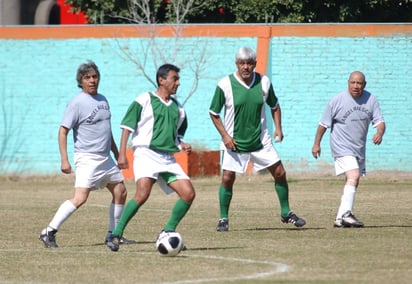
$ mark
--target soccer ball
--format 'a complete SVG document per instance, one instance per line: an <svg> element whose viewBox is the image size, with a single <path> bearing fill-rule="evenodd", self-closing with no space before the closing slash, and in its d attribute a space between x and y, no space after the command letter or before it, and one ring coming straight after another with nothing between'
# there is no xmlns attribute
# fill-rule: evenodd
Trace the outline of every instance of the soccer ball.
<svg viewBox="0 0 412 284"><path fill-rule="evenodd" d="M162 231L159 235L157 240L156 243L156 247L159 253L163 256L175 256L179 254L183 247L183 240L181 235L177 232L166 232Z"/></svg>

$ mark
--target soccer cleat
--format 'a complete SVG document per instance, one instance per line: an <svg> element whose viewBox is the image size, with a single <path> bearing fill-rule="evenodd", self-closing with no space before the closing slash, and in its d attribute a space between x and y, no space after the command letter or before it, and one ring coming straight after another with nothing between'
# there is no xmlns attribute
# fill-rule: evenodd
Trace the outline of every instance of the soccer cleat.
<svg viewBox="0 0 412 284"><path fill-rule="evenodd" d="M359 221L352 213L351 211L348 211L342 215L342 222L341 222L343 227L362 227L364 226L363 222Z"/></svg>
<svg viewBox="0 0 412 284"><path fill-rule="evenodd" d="M229 231L229 223L227 219L219 219L218 224L216 228L217 231L220 232Z"/></svg>
<svg viewBox="0 0 412 284"><path fill-rule="evenodd" d="M281 215L281 222L284 223L291 223L295 225L297 227L301 227L305 225L306 223L306 221L304 219L300 218L292 211L290 211L286 217L282 217Z"/></svg>
<svg viewBox="0 0 412 284"><path fill-rule="evenodd" d="M107 239L106 244L106 246L110 248L111 250L115 252L118 251L120 243L120 240L121 238L117 236L111 234Z"/></svg>
<svg viewBox="0 0 412 284"><path fill-rule="evenodd" d="M44 247L57 248L58 246L56 242L55 235L57 232L57 230L55 230L47 231L47 228L46 228L44 229L43 229L39 237L39 238L43 243L46 246Z"/></svg>
<svg viewBox="0 0 412 284"><path fill-rule="evenodd" d="M121 237L120 240L120 245L125 245L136 244L138 243L134 240L130 240L125 238L126 237Z"/></svg>
<svg viewBox="0 0 412 284"><path fill-rule="evenodd" d="M130 240L125 238L126 237L121 237L120 240L119 244L121 245L123 244L128 245L132 244L136 244L138 243L134 240ZM107 235L106 235L104 243L107 244L108 241L110 237L111 233L112 232L108 231Z"/></svg>
<svg viewBox="0 0 412 284"><path fill-rule="evenodd" d="M339 218L335 220L333 226L334 227L340 228L344 226L342 224L342 220L343 219Z"/></svg>

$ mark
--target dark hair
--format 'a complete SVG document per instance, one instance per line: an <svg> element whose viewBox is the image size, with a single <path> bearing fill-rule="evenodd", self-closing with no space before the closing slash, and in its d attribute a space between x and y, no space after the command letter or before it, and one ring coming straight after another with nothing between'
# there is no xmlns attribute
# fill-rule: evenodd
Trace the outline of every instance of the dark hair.
<svg viewBox="0 0 412 284"><path fill-rule="evenodd" d="M180 68L172 64L165 64L161 66L160 66L157 71L156 76L157 85L159 86L159 78L161 78L166 79L170 71L180 72Z"/></svg>
<svg viewBox="0 0 412 284"><path fill-rule="evenodd" d="M100 79L100 73L97 66L93 61L89 60L88 59L87 63L84 63L79 66L77 72L76 78L78 85L79 88L83 88L81 86L82 77L86 74L93 70L96 71L97 74L99 79Z"/></svg>

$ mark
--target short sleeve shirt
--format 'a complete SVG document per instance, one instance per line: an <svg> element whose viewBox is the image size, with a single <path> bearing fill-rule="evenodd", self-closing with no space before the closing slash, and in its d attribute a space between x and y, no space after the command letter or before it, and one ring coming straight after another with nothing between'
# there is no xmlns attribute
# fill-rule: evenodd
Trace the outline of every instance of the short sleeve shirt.
<svg viewBox="0 0 412 284"><path fill-rule="evenodd" d="M366 145L366 141L368 130L370 123L374 126L384 120L378 101L372 94L364 90L360 98L353 98L347 90L338 94L331 99L328 104L321 119L320 124L328 128L331 128L330 143L332 154L334 158L345 156L354 156L360 159L365 159Z"/></svg>
<svg viewBox="0 0 412 284"><path fill-rule="evenodd" d="M73 129L74 148L74 152L87 153L92 153L106 155L110 154L112 133L111 130L111 114L109 105L107 100L102 94L92 95L82 92L70 100L66 107L62 121L61 126L69 129Z"/></svg>
<svg viewBox="0 0 412 284"><path fill-rule="evenodd" d="M265 104L274 109L277 107L278 101L271 83L267 76L256 73L254 73L254 78L249 86L247 85L234 74L231 74L223 78L218 84L210 105L209 112L213 114L219 114L224 107L224 125L226 130L233 138L237 143L236 147L238 152L252 152L261 149L266 142L271 140L267 130L265 108Z"/></svg>
<svg viewBox="0 0 412 284"><path fill-rule="evenodd" d="M147 147L155 151L172 152L179 152L178 148L179 140L183 138L187 128L187 118L183 107L172 97L167 103L155 94L147 92L142 94L135 99L129 107L121 123L121 128L126 129L133 132L132 141L133 147Z"/></svg>

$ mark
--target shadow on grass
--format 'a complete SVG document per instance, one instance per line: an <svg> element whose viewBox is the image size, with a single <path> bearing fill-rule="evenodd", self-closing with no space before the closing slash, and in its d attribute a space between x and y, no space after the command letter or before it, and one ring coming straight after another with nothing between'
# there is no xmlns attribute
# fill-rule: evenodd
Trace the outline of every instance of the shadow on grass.
<svg viewBox="0 0 412 284"><path fill-rule="evenodd" d="M223 250L240 249L244 247L236 246L232 246L234 247L204 247L192 248L188 248L185 250L190 251L214 251Z"/></svg>
<svg viewBox="0 0 412 284"><path fill-rule="evenodd" d="M367 225L369 226L364 226L363 229L368 229L385 228L412 228L412 226L410 225L373 225L371 226Z"/></svg>
<svg viewBox="0 0 412 284"><path fill-rule="evenodd" d="M294 227L290 228L249 228L245 229L233 230L231 231L306 231L313 230L315 231L320 230L324 230L327 228L301 228Z"/></svg>
<svg viewBox="0 0 412 284"><path fill-rule="evenodd" d="M186 251L212 251L225 250L240 249L244 247L238 246L233 246L231 247L201 247L187 248L183 250ZM137 242L133 244L122 244L121 247L127 247L135 245L148 244L155 244L155 242L151 241L140 241L142 242ZM105 243L96 243L94 244L86 244L71 246L74 247L82 247L105 246ZM71 247L69 246L64 246L67 247Z"/></svg>
<svg viewBox="0 0 412 284"><path fill-rule="evenodd" d="M128 244L122 244L119 246L124 247L136 245L149 244L154 244L157 242L153 241L135 241L134 243ZM87 244L75 245L72 247L82 247L99 246L103 246L107 245L103 242L99 242L101 243ZM70 246L66 246L64 247L68 247Z"/></svg>

